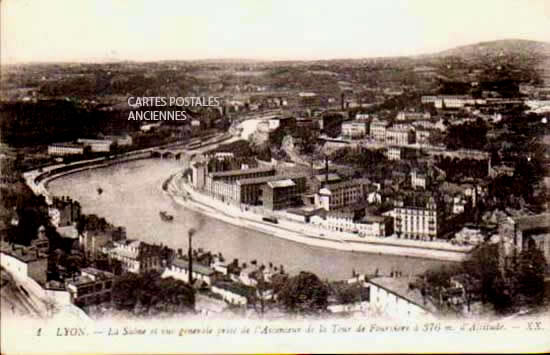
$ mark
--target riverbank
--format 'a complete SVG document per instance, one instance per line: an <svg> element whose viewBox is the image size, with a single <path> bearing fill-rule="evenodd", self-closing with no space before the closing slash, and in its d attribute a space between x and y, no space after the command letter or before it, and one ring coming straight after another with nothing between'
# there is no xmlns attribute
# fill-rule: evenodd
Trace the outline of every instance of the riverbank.
<svg viewBox="0 0 550 355"><path fill-rule="evenodd" d="M177 174L164 182L167 188L165 192L177 203L187 208L234 225L254 230L287 240L312 246L327 248L350 252L358 252L384 254L436 260L458 262L464 260L472 249L449 245L445 246L441 243L387 238L361 238L349 233L327 231L302 223L280 220L277 225L262 221L262 216L251 212L243 211L238 208L213 199L196 191L185 182L181 174Z"/></svg>

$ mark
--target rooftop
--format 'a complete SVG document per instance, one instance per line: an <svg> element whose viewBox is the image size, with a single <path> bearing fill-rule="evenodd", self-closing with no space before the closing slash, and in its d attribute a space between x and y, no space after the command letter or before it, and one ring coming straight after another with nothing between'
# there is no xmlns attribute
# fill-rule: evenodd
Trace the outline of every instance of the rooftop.
<svg viewBox="0 0 550 355"><path fill-rule="evenodd" d="M62 142L58 143L53 143L49 145L55 147L76 148L83 148L83 145L78 143L68 142Z"/></svg>
<svg viewBox="0 0 550 355"><path fill-rule="evenodd" d="M273 181L289 179L291 180L296 179L303 178L306 176L297 174L295 175L278 175L262 177L245 179L242 179L238 181L237 182L238 185L245 185L258 184L267 183Z"/></svg>
<svg viewBox="0 0 550 355"><path fill-rule="evenodd" d="M193 263L192 267L193 269L193 273L195 273L207 276L212 275L215 271L209 267L205 265L194 262ZM188 266L189 260L185 258L177 258L173 260L172 264L178 267L183 269L188 270Z"/></svg>
<svg viewBox="0 0 550 355"><path fill-rule="evenodd" d="M216 282L214 285L215 287L240 295L244 297L249 297L255 294L255 289L249 286L247 286L242 284L231 282Z"/></svg>
<svg viewBox="0 0 550 355"><path fill-rule="evenodd" d="M236 176L249 174L265 172L275 172L275 169L272 167L257 167L259 168L255 168L243 170L240 169L227 171L209 173L210 176L215 177L219 177Z"/></svg>
<svg viewBox="0 0 550 355"><path fill-rule="evenodd" d="M280 188L291 187L296 185L292 180L288 179L284 179L284 180L271 181L267 183L268 186L272 188Z"/></svg>
<svg viewBox="0 0 550 355"><path fill-rule="evenodd" d="M35 261L48 258L46 257L48 256L40 252L36 249L16 244L11 244L2 240L0 243L0 250L4 253L13 257L21 261L26 263Z"/></svg>
<svg viewBox="0 0 550 355"><path fill-rule="evenodd" d="M422 308L431 313L435 313L437 310L433 304L425 297L423 297L419 289L415 287L411 288L410 286L412 281L407 277L379 277L368 280L368 282L378 286Z"/></svg>

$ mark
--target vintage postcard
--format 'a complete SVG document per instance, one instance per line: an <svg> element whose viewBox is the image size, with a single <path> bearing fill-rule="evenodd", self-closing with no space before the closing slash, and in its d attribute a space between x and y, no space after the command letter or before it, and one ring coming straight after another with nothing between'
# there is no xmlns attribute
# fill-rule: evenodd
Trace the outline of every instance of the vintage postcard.
<svg viewBox="0 0 550 355"><path fill-rule="evenodd" d="M0 0L0 236L1 352L6 354L147 353L509 353L550 351L550 129L550 2L543 0L387 1L193 0Z"/></svg>

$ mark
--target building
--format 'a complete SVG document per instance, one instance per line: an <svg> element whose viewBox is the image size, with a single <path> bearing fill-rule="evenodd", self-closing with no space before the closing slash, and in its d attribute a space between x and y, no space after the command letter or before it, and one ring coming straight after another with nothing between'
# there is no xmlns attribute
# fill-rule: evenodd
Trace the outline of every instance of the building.
<svg viewBox="0 0 550 355"><path fill-rule="evenodd" d="M445 109L443 108L451 109L455 109L462 108L467 105L484 104L486 100L479 99L475 99L468 95L441 95L437 96L422 96L421 101L424 104L433 104L435 108L440 109Z"/></svg>
<svg viewBox="0 0 550 355"><path fill-rule="evenodd" d="M66 143L53 143L48 146L48 154L54 156L79 155L82 155L84 152L84 146L81 144L70 143L68 142Z"/></svg>
<svg viewBox="0 0 550 355"><path fill-rule="evenodd" d="M135 240L124 240L107 244L102 249L103 252L113 259L121 262L124 271L135 273L143 273L154 270L159 271L163 270L162 248L158 246L149 244Z"/></svg>
<svg viewBox="0 0 550 355"><path fill-rule="evenodd" d="M394 231L394 223L393 219L389 216L379 216L367 215L357 222L357 229L359 233L359 236L370 237L386 237L392 235Z"/></svg>
<svg viewBox="0 0 550 355"><path fill-rule="evenodd" d="M221 296L223 300L232 305L237 305L246 306L253 297L255 293L255 289L252 287L237 283L233 282L224 282L220 281L213 284L211 288L212 292Z"/></svg>
<svg viewBox="0 0 550 355"><path fill-rule="evenodd" d="M264 186L270 182L273 182L285 180L290 180L295 184L295 188L284 190L283 195L276 193L277 195L270 194L270 202L273 203L273 198L277 199L284 195L293 194L300 194L304 192L306 187L306 180L305 176L299 175L292 175L288 176L280 175L275 176L269 176L247 179L240 180L230 186L231 191L233 194L233 200L240 204L255 205L260 205L264 203Z"/></svg>
<svg viewBox="0 0 550 355"><path fill-rule="evenodd" d="M385 142L386 138L386 131L389 125L389 122L375 119L371 122L369 132L370 130L370 135L374 140L378 141Z"/></svg>
<svg viewBox="0 0 550 355"><path fill-rule="evenodd" d="M60 227L68 226L73 224L77 222L81 215L81 207L79 203L75 201L68 197L54 197L52 201L52 206L49 208L56 210L49 214L52 216L52 222L55 226Z"/></svg>
<svg viewBox="0 0 550 355"><path fill-rule="evenodd" d="M342 123L341 133L343 138L352 139L360 139L364 138L367 134L367 122L351 121Z"/></svg>
<svg viewBox="0 0 550 355"><path fill-rule="evenodd" d="M429 120L431 117L430 113L418 112L410 112L402 111L397 114L396 119L396 120L401 121L408 121L425 120Z"/></svg>
<svg viewBox="0 0 550 355"><path fill-rule="evenodd" d="M368 181L364 179L355 179L347 181L334 184L321 188L315 197L315 204L318 208L322 208L328 211L341 208L355 204L364 200L366 196L366 188Z"/></svg>
<svg viewBox="0 0 550 355"><path fill-rule="evenodd" d="M550 266L550 233L544 233L546 234L541 234L532 236L532 239L536 247L540 250L541 250L546 260L548 266L549 264Z"/></svg>
<svg viewBox="0 0 550 355"><path fill-rule="evenodd" d="M416 143L423 144L428 144L431 136L431 131L427 129L423 129L417 128L415 130L415 139Z"/></svg>
<svg viewBox="0 0 550 355"><path fill-rule="evenodd" d="M378 277L365 281L369 289L369 300L371 309L377 313L400 319L406 318L410 319L420 317L433 317L437 313L437 309L425 295L417 288L412 285L409 278L405 277Z"/></svg>
<svg viewBox="0 0 550 355"><path fill-rule="evenodd" d="M207 171L207 167L206 163L202 162L195 162L191 164L192 176L192 185L197 189L202 190L205 186L205 179Z"/></svg>
<svg viewBox="0 0 550 355"><path fill-rule="evenodd" d="M102 251L103 247L110 242L116 242L126 240L126 231L124 227L118 227L108 226L105 228L98 228L90 229L86 228L79 234L78 239L79 246L88 258L95 259Z"/></svg>
<svg viewBox="0 0 550 355"><path fill-rule="evenodd" d="M391 146L389 147L388 147L386 151L386 155L389 160L404 160L415 159L417 156L417 150L413 148L407 147Z"/></svg>
<svg viewBox="0 0 550 355"><path fill-rule="evenodd" d="M404 146L416 143L415 142L416 136L414 129L405 127L393 127L386 129L385 138L385 143L389 145L400 146Z"/></svg>
<svg viewBox="0 0 550 355"><path fill-rule="evenodd" d="M65 288L69 291L72 303L80 307L103 303L106 302L110 302L112 297L112 290L114 282L114 274L93 268L85 268L81 270L81 275L65 280Z"/></svg>
<svg viewBox="0 0 550 355"><path fill-rule="evenodd" d="M112 141L113 144L115 144L120 147L131 146L133 145L133 140L131 136L127 134L125 135L110 135L104 136L104 139Z"/></svg>
<svg viewBox="0 0 550 355"><path fill-rule="evenodd" d="M430 177L424 172L422 172L416 169L412 169L411 172L411 185L413 189L419 188L426 189L430 184Z"/></svg>
<svg viewBox="0 0 550 355"><path fill-rule="evenodd" d="M485 240L485 236L484 236L479 229L475 229L466 227L463 227L460 231L455 234L454 241L462 245L479 245Z"/></svg>
<svg viewBox="0 0 550 355"><path fill-rule="evenodd" d="M547 248L547 234L550 233L550 214L540 214L535 215L516 217L506 217L500 220L498 230L501 237L504 243L508 243L513 247L506 250L506 255L509 256L516 255L524 249L533 244L540 247Z"/></svg>
<svg viewBox="0 0 550 355"><path fill-rule="evenodd" d="M257 178L275 175L275 169L272 167L260 167L258 168L249 169L241 170L234 170L218 172L211 172L206 176L205 185L207 192L215 195L214 191L212 191L213 182L217 181L221 181L226 183L230 183L235 182L239 180Z"/></svg>
<svg viewBox="0 0 550 355"><path fill-rule="evenodd" d="M0 262L1 266L17 277L24 279L28 277L43 285L46 283L47 279L48 256L35 247L28 247L2 241L0 243Z"/></svg>
<svg viewBox="0 0 550 355"><path fill-rule="evenodd" d="M286 179L267 182L266 184L262 186L263 206L270 210L278 210L293 207L299 205L301 200L300 196L305 191L305 177L298 179L303 183L299 184L295 183L292 179Z"/></svg>
<svg viewBox="0 0 550 355"><path fill-rule="evenodd" d="M90 147L91 152L110 152L113 141L108 139L88 139L80 138L76 141L81 144L82 144L86 147Z"/></svg>
<svg viewBox="0 0 550 355"><path fill-rule="evenodd" d="M296 127L296 119L295 117L287 116L275 116L277 117L270 118L268 121L268 128L271 132L272 131L276 129L285 129L287 128L292 129Z"/></svg>
<svg viewBox="0 0 550 355"><path fill-rule="evenodd" d="M432 240L438 237L441 230L442 218L441 209L436 202L435 198L428 196L424 196L417 194L413 196L397 200L394 210L394 230L396 234L402 238L422 240Z"/></svg>
<svg viewBox="0 0 550 355"><path fill-rule="evenodd" d="M180 256L176 257L164 271L162 275L163 278L170 277L183 281L187 283L189 280L189 259ZM211 286L216 279L216 273L213 269L208 266L199 263L193 262L192 269L192 279L195 281L199 281L209 286Z"/></svg>
<svg viewBox="0 0 550 355"><path fill-rule="evenodd" d="M317 191L321 188L325 186L329 186L337 183L342 182L342 178L337 174L335 173L331 173L325 174L327 173L323 174L315 175L312 180L311 178L310 185L312 191Z"/></svg>

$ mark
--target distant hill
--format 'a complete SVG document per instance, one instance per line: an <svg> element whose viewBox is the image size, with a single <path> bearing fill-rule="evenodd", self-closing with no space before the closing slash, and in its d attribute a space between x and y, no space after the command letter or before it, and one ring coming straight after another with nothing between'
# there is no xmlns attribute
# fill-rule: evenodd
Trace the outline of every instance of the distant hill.
<svg viewBox="0 0 550 355"><path fill-rule="evenodd" d="M514 39L492 41L475 43L470 45L460 46L436 53L420 56L419 58L431 60L444 60L451 59L469 63L486 68L490 67L501 66L512 71L537 72L538 84L550 85L550 42Z"/></svg>
<svg viewBox="0 0 550 355"><path fill-rule="evenodd" d="M537 41L513 39L507 39L503 40L499 40L486 42L481 42L474 44L456 47L454 48L430 55L431 56L445 57L450 56L459 57L465 60L473 60L482 58L512 55L526 55L540 57L550 57L550 43Z"/></svg>

